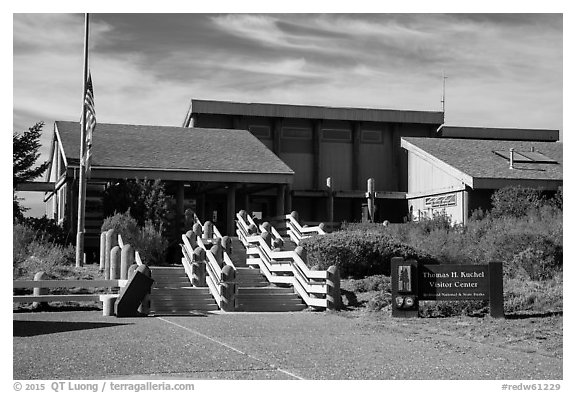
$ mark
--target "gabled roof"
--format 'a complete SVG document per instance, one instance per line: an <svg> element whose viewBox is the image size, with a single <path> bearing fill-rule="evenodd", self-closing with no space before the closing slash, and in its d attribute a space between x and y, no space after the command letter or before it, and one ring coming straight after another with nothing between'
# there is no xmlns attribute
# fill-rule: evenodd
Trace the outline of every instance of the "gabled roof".
<svg viewBox="0 0 576 393"><path fill-rule="evenodd" d="M438 135L447 138L452 138L481 139L486 140L490 139L507 140L539 141L546 142L555 142L559 140L559 130L547 129L530 129L508 128L465 127L455 126L448 126L442 125L438 130Z"/></svg>
<svg viewBox="0 0 576 393"><path fill-rule="evenodd" d="M249 175L250 180L259 175L265 176L268 180L275 179L280 183L285 183L287 178L291 179L294 173L289 167L248 131L238 130L191 128L141 125L112 124L99 123L93 135L92 162L93 170L126 170L154 172L160 174L167 172L180 173L182 178L194 181L189 174L201 172L203 181L211 174L218 174L221 181L221 174L230 174L228 181L242 181L242 175ZM76 167L79 162L80 127L78 122L57 121L54 129L61 142L68 164Z"/></svg>
<svg viewBox="0 0 576 393"><path fill-rule="evenodd" d="M444 112L401 110L354 108L311 106L279 104L259 103L242 103L234 102L201 100L193 99L183 126L189 125L192 114L220 114L246 116L255 116L289 118L321 119L338 120L385 122L418 123L441 125L444 120Z"/></svg>
<svg viewBox="0 0 576 393"><path fill-rule="evenodd" d="M510 184L522 184L553 189L562 184L563 176L563 144L558 142L540 142L464 139L404 137L401 142L402 147L439 167L473 188L497 188ZM514 163L514 169L509 169L509 160L496 152L508 152L511 147L518 153L534 150L555 161L557 163L536 163L518 162Z"/></svg>

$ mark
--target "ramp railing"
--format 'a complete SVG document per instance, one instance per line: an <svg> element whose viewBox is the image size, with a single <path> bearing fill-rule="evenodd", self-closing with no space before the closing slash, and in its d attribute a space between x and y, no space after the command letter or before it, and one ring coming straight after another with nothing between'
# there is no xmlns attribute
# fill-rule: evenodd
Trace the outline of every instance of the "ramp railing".
<svg viewBox="0 0 576 393"><path fill-rule="evenodd" d="M325 271L311 270L306 264L306 251L300 246L293 251L283 251L272 247L276 236L264 229L268 226L262 223L260 232L255 229L255 225L250 222L250 216L244 211L237 213L237 236L247 249L247 263L258 266L269 282L276 284L290 284L309 307L335 309L340 308L340 281L337 266L332 266Z"/></svg>

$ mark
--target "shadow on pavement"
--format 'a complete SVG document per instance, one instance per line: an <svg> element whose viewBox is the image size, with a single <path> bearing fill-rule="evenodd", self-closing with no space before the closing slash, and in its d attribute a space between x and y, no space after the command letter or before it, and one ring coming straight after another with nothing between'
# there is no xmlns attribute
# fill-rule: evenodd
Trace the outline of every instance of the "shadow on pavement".
<svg viewBox="0 0 576 393"><path fill-rule="evenodd" d="M131 324L96 322L73 322L51 321L13 321L13 337L27 337L50 334L73 331L94 329L127 325L133 325Z"/></svg>

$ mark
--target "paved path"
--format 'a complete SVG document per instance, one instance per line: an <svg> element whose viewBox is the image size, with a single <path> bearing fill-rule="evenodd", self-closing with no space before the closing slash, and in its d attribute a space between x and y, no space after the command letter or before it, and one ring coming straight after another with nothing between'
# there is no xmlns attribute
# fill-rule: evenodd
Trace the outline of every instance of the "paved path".
<svg viewBox="0 0 576 393"><path fill-rule="evenodd" d="M100 312L78 312L14 313L14 379L380 379L532 379L549 380L562 378L562 359L539 353L528 353L510 348L501 348L454 337L430 334L408 334L400 329L367 322L361 318L347 318L345 313L236 313L189 317L123 318L103 317Z"/></svg>

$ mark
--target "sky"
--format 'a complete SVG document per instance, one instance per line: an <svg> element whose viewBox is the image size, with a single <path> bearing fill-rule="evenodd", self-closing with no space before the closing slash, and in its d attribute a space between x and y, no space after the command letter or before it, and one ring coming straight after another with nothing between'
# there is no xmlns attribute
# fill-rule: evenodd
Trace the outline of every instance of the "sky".
<svg viewBox="0 0 576 393"><path fill-rule="evenodd" d="M98 122L181 126L192 98L248 102L434 111L441 110L443 72L446 76L446 125L563 129L563 18L561 14L372 14L91 14L89 60ZM84 16L80 14L13 14L13 131L22 132L40 120L45 122L40 160L47 159L54 120L78 120L81 112ZM44 215L40 193L18 193L25 198L23 205L32 208L27 215Z"/></svg>

